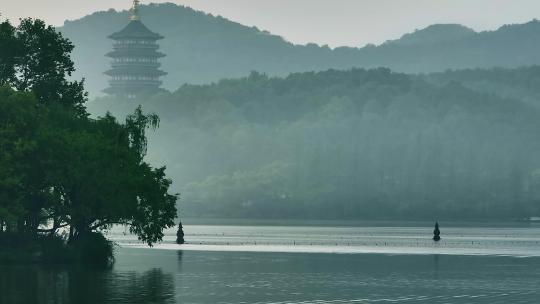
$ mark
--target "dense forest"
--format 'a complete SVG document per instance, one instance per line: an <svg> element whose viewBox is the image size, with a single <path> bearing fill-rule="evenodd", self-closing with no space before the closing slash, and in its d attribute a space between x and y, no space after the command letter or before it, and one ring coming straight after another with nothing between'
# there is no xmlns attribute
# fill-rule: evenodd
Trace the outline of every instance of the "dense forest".
<svg viewBox="0 0 540 304"><path fill-rule="evenodd" d="M410 75L380 69L295 73L281 79L253 72L249 77L223 80L211 85L184 85L174 92L166 92L144 100L121 100L110 97L99 98L89 103L89 112L101 116L107 109L119 116L130 113L140 102L147 111L158 113L162 119L160 133L151 136L148 160L155 165L167 164L175 183L172 187L182 195L180 208L185 216L210 217L367 219L381 218L410 219L456 218L463 219L520 219L540 213L540 111L537 96L540 67L509 70L500 69L451 71L436 74Z"/></svg>
<svg viewBox="0 0 540 304"><path fill-rule="evenodd" d="M315 44L295 45L280 37L254 27L247 27L218 16L214 16L170 3L166 4L153 4L141 7L141 14L146 26L166 37L160 43L163 51L168 56L163 59L163 69L170 74L164 80L165 89L174 90L183 83L204 84L218 81L223 78L245 77L253 70L260 71L272 76L285 76L291 72L318 71L334 68L338 69L387 67L405 73L439 72L450 69L501 67L512 68L540 63L540 22L535 20L525 24L503 26L498 30L477 33L470 29L459 25L435 25L405 35L401 38L376 46L340 47L333 49ZM109 68L109 60L104 56L112 49L112 42L106 37L122 28L128 23L128 11L118 12L112 10L105 12L98 12L78 20L66 22L59 30L76 45L73 56L79 70L74 74L76 78L85 77L88 91L93 95L99 94L106 86L106 78L102 74Z"/></svg>
<svg viewBox="0 0 540 304"><path fill-rule="evenodd" d="M530 66L513 69L494 68L488 69L468 69L447 71L443 73L433 73L424 78L428 81L439 85L452 82L460 82L465 86L476 91L521 100L535 106L540 107L540 66Z"/></svg>

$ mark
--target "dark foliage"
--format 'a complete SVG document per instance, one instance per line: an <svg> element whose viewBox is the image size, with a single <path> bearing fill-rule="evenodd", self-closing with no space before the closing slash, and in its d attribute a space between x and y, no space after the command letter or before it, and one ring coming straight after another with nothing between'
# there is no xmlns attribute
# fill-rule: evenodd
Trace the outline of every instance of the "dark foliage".
<svg viewBox="0 0 540 304"><path fill-rule="evenodd" d="M47 237L55 241L60 233L66 233L67 249L80 260L109 260L112 255L112 245L98 232L117 224L129 226L131 232L150 245L163 239L162 229L174 226L177 196L168 193L171 182L165 175L165 168L154 168L144 161L147 147L146 129L158 127L159 119L156 115L145 115L140 108L126 118L125 123L119 123L110 113L95 119L89 118L84 106L86 99L82 83L66 80L74 70L69 54L74 47L51 27L38 20L24 19L17 28L6 22L0 23L0 46L21 48L15 53L1 52L0 121L0 234L21 235L22 244L29 238L35 238L35 243L46 249ZM29 250L29 252L44 252L44 250ZM50 248L65 248L59 245Z"/></svg>
<svg viewBox="0 0 540 304"><path fill-rule="evenodd" d="M113 243L105 238L102 233L90 232L81 235L69 243L68 249L72 251L72 257L85 263L94 264L111 265L114 260L114 247Z"/></svg>

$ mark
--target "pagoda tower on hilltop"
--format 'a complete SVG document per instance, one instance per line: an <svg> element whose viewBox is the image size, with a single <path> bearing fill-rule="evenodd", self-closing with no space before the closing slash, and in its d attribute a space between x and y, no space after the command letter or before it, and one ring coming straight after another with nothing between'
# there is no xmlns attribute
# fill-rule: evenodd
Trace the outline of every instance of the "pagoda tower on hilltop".
<svg viewBox="0 0 540 304"><path fill-rule="evenodd" d="M159 69L160 65L158 59L166 55L157 51L159 46L156 42L164 37L150 30L140 21L139 8L140 0L134 0L130 13L130 22L124 29L109 36L110 39L114 40L113 47L113 51L108 53L107 56L112 58L111 69L104 73L110 76L109 87L103 92L113 95L121 96L129 98L135 98L138 96L156 93L162 83L159 78L167 74Z"/></svg>

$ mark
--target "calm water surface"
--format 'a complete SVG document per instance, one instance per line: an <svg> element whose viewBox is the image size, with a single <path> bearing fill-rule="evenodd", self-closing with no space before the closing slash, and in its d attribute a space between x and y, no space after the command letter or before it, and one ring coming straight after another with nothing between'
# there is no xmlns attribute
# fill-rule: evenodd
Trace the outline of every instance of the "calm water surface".
<svg viewBox="0 0 540 304"><path fill-rule="evenodd" d="M446 228L446 243L436 248L420 234L426 229L415 227L340 227L244 227L187 226L186 231L191 244L186 251L171 244L172 235L166 236L166 242L157 249L142 248L131 238L118 231L109 236L123 245L117 250L117 262L111 270L94 270L82 267L56 267L0 265L0 303L257 303L537 303L540 298L540 232L536 227L470 228ZM395 253L382 253L390 249Z"/></svg>

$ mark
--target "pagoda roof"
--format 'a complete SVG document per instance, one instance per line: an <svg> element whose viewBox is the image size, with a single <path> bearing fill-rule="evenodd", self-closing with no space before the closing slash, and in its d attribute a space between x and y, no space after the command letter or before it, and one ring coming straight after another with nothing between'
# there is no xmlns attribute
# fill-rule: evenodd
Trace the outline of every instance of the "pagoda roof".
<svg viewBox="0 0 540 304"><path fill-rule="evenodd" d="M127 57L143 57L156 58L165 57L165 54L156 51L151 49L130 49L124 48L126 49L118 49L110 52L106 54L106 56L114 58Z"/></svg>
<svg viewBox="0 0 540 304"><path fill-rule="evenodd" d="M157 40L165 38L159 34L155 33L150 30L139 20L132 20L125 28L118 32L112 34L108 37L113 40L128 39L146 39Z"/></svg>
<svg viewBox="0 0 540 304"><path fill-rule="evenodd" d="M156 68L145 67L137 66L127 66L125 67L121 67L112 69L105 72L106 75L141 75L162 76L167 75L167 73L163 71Z"/></svg>

